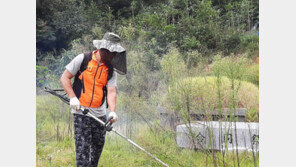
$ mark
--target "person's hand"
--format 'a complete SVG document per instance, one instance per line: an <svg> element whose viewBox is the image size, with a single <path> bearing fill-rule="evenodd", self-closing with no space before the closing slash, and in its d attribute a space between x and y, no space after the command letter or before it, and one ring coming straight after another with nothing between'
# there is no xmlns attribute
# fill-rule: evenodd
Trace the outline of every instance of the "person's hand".
<svg viewBox="0 0 296 167"><path fill-rule="evenodd" d="M112 123L116 122L118 118L117 114L113 111L111 111L108 116L108 118L112 117L113 118L109 121Z"/></svg>
<svg viewBox="0 0 296 167"><path fill-rule="evenodd" d="M77 112L80 108L80 103L76 96L72 98L70 98L70 107L76 110Z"/></svg>

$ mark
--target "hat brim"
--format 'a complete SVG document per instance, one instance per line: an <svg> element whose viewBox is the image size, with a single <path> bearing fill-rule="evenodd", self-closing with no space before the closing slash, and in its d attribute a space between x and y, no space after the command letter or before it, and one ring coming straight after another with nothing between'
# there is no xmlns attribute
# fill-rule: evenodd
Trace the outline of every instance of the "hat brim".
<svg viewBox="0 0 296 167"><path fill-rule="evenodd" d="M119 53L127 51L119 44L121 43L113 43L104 39L100 40L93 40L93 45L98 49L104 48L105 49L109 50L111 52L115 52Z"/></svg>

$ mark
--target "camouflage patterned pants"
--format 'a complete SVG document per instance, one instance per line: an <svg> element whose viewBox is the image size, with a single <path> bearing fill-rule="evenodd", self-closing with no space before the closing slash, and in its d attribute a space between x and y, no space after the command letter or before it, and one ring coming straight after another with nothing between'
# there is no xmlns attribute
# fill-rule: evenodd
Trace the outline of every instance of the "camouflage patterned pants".
<svg viewBox="0 0 296 167"><path fill-rule="evenodd" d="M75 135L76 157L76 166L79 167L97 167L100 156L102 152L105 141L105 137L106 131L104 127L98 122L92 118L87 116L76 114L74 114L74 131ZM98 118L102 120L102 121L106 122L106 117L104 116Z"/></svg>

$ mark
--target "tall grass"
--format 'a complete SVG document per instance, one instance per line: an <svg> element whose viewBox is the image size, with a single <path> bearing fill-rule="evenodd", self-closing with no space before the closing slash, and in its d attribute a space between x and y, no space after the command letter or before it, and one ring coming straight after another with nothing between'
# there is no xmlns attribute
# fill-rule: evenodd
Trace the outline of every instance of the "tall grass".
<svg viewBox="0 0 296 167"><path fill-rule="evenodd" d="M71 167L75 166L75 148L73 135L73 131L68 134L69 127L73 120L69 119L69 112L68 107L63 105L58 99L49 95L44 95L40 96L37 96L37 143L36 147L37 161L37 167L49 167L62 166ZM148 151L155 155L163 161L167 163L172 167L209 166L213 166L213 158L206 153L178 147L175 140L177 134L167 131L151 131L147 124L137 124L137 133L133 135L133 140ZM156 166L161 166L159 163L141 151L132 146L127 142L118 136L112 133L107 133L105 146L100 160L99 167L106 167L117 166L124 167L137 166L141 167ZM252 154L245 152L239 154L241 160L240 163L241 166L253 166L253 162L251 160ZM234 165L232 161L233 155L229 154L225 154L224 160L228 167ZM216 156L218 166L222 166L222 154L217 151ZM120 129L122 127L115 127L116 129ZM257 165L259 162L257 158Z"/></svg>
<svg viewBox="0 0 296 167"><path fill-rule="evenodd" d="M36 100L37 107L36 122L37 142L38 143L44 141L50 141L54 139L59 140L57 141L62 140L67 137L72 137L73 133L72 121L73 119L71 114L70 113L69 107L62 103L59 99L52 96L44 95L38 95L37 102Z"/></svg>

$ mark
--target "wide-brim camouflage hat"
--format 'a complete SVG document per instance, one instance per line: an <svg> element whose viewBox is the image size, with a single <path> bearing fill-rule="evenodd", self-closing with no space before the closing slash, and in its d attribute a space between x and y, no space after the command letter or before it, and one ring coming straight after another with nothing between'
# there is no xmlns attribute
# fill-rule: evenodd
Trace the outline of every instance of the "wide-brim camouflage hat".
<svg viewBox="0 0 296 167"><path fill-rule="evenodd" d="M104 34L103 39L99 40L93 40L93 43L96 48L99 49L103 48L109 50L111 52L116 52L120 53L126 51L121 45L120 43L121 41L120 37L116 34L111 32L108 32Z"/></svg>
<svg viewBox="0 0 296 167"><path fill-rule="evenodd" d="M121 41L120 37L116 34L111 32L106 32L102 40L93 40L93 43L96 48L99 49L103 48L108 50L111 52L117 52L116 56L112 59L111 63L116 72L117 72L122 75L126 74L127 70L126 65L126 50L122 47L120 43Z"/></svg>

